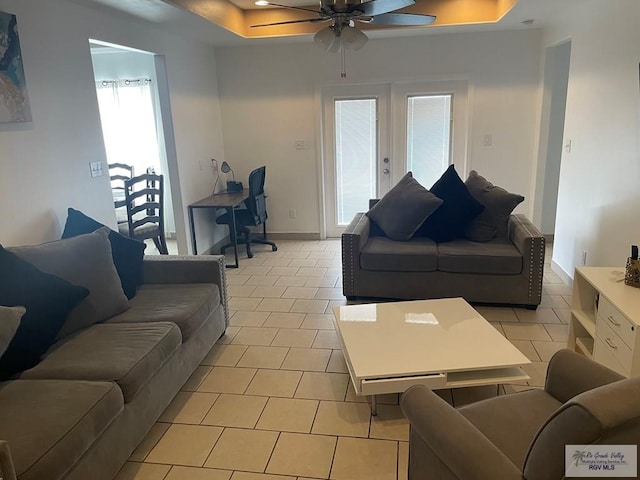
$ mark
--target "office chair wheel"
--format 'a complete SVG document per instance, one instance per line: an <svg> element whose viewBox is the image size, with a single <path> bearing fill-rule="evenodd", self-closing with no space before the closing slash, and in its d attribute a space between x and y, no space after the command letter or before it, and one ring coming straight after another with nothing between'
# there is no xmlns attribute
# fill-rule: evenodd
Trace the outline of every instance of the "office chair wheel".
<svg viewBox="0 0 640 480"><path fill-rule="evenodd" d="M275 245L272 246L272 251L277 251L277 246Z"/></svg>

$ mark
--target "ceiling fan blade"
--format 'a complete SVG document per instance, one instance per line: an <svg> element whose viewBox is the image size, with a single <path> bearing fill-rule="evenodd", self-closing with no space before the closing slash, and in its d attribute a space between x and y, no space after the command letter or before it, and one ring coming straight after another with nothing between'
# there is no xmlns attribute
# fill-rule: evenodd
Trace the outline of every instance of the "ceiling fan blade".
<svg viewBox="0 0 640 480"><path fill-rule="evenodd" d="M435 21L437 17L430 15L413 14L393 13L388 13L375 16L367 24L382 25L394 25L415 26L428 25Z"/></svg>
<svg viewBox="0 0 640 480"><path fill-rule="evenodd" d="M349 9L352 11L362 11L364 15L371 16L380 15L406 7L414 4L415 0L370 0L370 1L355 5Z"/></svg>
<svg viewBox="0 0 640 480"><path fill-rule="evenodd" d="M284 5L270 2L268 2L266 6L274 6L282 8L292 9L304 11L314 13L320 15L323 13L316 10L311 9L302 7Z"/></svg>
<svg viewBox="0 0 640 480"><path fill-rule="evenodd" d="M326 18L313 18L311 19L306 19L287 21L262 24L251 25L250 28L263 27L290 24L309 22L313 23L326 21L330 19Z"/></svg>

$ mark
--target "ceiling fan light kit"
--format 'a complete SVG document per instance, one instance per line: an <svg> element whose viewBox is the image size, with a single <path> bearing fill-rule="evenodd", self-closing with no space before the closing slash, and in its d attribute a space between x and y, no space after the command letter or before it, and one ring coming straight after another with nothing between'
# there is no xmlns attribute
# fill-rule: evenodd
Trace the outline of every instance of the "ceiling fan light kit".
<svg viewBox="0 0 640 480"><path fill-rule="evenodd" d="M364 46L368 38L363 32L356 28L356 22L377 25L404 26L424 26L432 23L437 18L431 15L400 13L390 13L414 4L416 0L371 0L361 3L349 3L345 0L320 0L320 10L315 10L308 8L288 6L274 3L264 0L257 0L256 5L265 5L304 11L316 14L317 17L304 19L270 23L250 26L254 28L308 22L314 23L321 22L331 22L331 25L320 30L314 35L314 42L325 50L333 53L341 51L342 59L342 66L341 77L346 77L344 65L345 49L358 50Z"/></svg>

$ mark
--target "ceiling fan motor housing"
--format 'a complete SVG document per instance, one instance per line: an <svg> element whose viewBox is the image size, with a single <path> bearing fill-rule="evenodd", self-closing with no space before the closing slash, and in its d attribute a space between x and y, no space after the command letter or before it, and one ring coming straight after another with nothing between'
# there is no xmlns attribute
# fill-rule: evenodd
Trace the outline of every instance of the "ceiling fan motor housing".
<svg viewBox="0 0 640 480"><path fill-rule="evenodd" d="M320 0L320 9L323 13L327 14L340 13L345 13L347 12L354 13L358 10L357 7L361 2L360 1L354 2L349 2L346 0Z"/></svg>

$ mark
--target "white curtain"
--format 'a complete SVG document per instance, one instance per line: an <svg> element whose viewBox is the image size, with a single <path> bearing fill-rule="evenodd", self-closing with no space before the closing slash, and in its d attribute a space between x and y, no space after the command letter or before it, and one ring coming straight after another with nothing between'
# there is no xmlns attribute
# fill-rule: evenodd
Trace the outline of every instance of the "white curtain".
<svg viewBox="0 0 640 480"><path fill-rule="evenodd" d="M100 114L108 162L126 163L134 166L134 173L138 175L146 172L147 168L152 167L157 173L161 173L156 122L154 112L154 102L151 87L151 79L131 79L129 80L113 80L96 82Z"/></svg>

